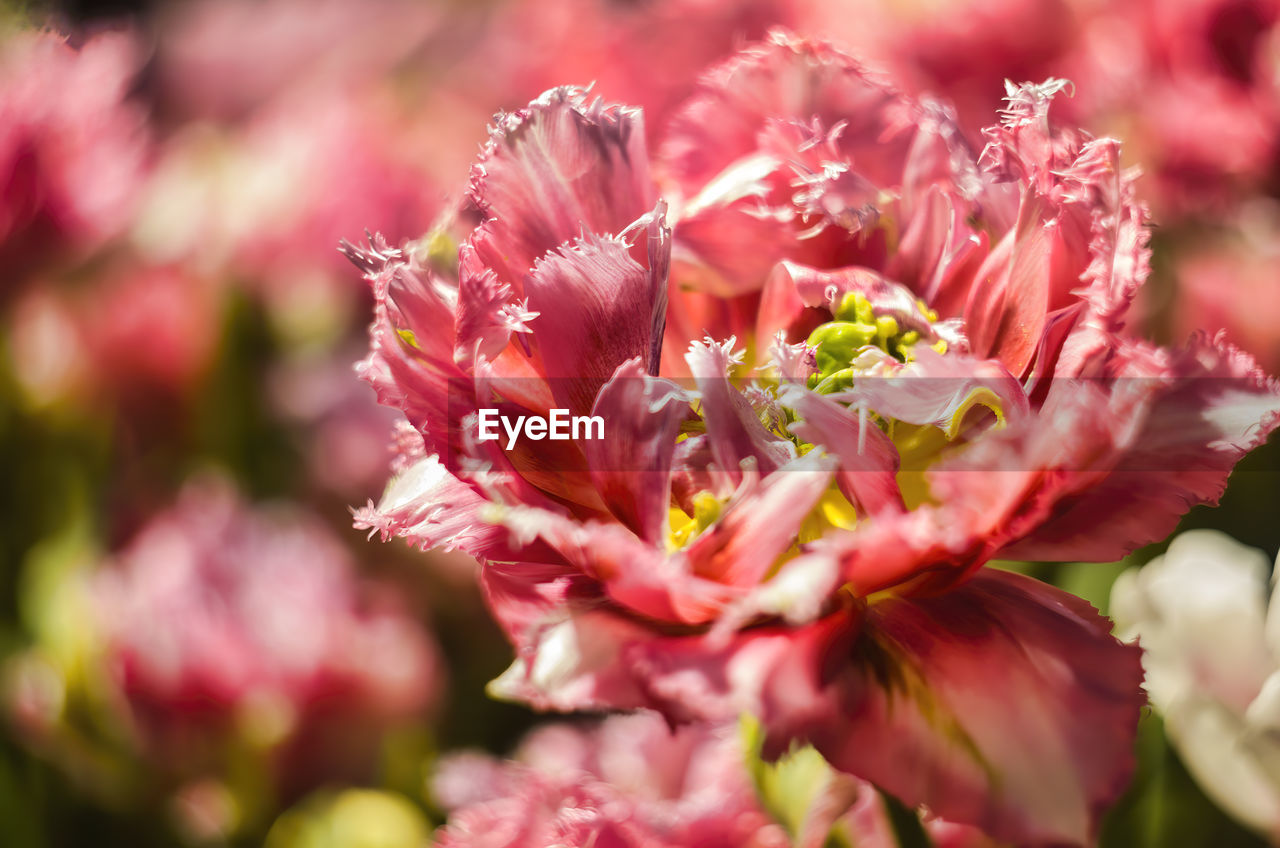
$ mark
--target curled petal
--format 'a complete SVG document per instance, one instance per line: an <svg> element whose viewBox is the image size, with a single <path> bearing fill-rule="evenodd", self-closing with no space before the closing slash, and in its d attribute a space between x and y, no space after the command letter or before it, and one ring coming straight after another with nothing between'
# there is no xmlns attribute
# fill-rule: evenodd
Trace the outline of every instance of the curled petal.
<svg viewBox="0 0 1280 848"><path fill-rule="evenodd" d="M449 472L434 454L418 460L393 479L376 508L371 501L367 506L354 511L354 527L380 533L383 540L398 536L423 550L439 548L446 550L459 548L476 557L500 553L507 534L504 529L484 521L481 516L486 502L483 497Z"/></svg>
<svg viewBox="0 0 1280 848"><path fill-rule="evenodd" d="M586 441L584 448L593 481L605 503L616 518L647 542L661 543L671 497L671 468L679 426L689 414L689 408L681 390L673 384L646 375L637 358L621 365L598 395L591 414L603 418L610 428L605 439Z"/></svg>

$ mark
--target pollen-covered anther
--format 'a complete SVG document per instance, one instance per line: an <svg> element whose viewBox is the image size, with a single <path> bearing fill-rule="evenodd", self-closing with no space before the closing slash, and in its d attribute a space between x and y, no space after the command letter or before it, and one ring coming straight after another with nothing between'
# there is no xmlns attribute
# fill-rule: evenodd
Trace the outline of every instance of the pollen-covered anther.
<svg viewBox="0 0 1280 848"><path fill-rule="evenodd" d="M669 546L673 551L684 548L720 518L723 505L710 491L701 491L693 496L692 503L694 509L691 517L682 507L672 506L669 511Z"/></svg>

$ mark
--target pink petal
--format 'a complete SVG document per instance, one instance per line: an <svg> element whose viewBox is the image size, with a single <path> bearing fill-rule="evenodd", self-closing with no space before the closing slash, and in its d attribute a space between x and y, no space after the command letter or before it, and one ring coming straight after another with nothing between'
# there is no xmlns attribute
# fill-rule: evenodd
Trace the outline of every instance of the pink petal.
<svg viewBox="0 0 1280 848"><path fill-rule="evenodd" d="M794 543L803 521L823 494L829 484L835 463L814 453L797 459L766 477L759 484L744 483L744 489L728 505L723 516L694 541L688 551L694 572L704 577L735 586L751 587L759 583L773 566L776 559Z"/></svg>
<svg viewBox="0 0 1280 848"><path fill-rule="evenodd" d="M619 367L598 395L592 414L604 418L608 430L605 439L585 441L584 450L593 481L603 500L615 517L651 545L661 543L671 497L671 466L680 424L691 414L682 392L676 385L646 375L638 360L630 360Z"/></svg>
<svg viewBox="0 0 1280 848"><path fill-rule="evenodd" d="M379 403L402 410L409 421L422 428L427 452L444 454L450 461L462 452L461 437L457 429L456 404L475 406L472 380L454 364L452 333L454 290L430 270L421 268L401 251L390 247L382 237L376 235L366 249L343 243L343 252L363 271L373 290L375 309L369 356L355 367L360 377L373 386Z"/></svg>
<svg viewBox="0 0 1280 848"><path fill-rule="evenodd" d="M1052 511L1027 539L1010 545L1001 555L1016 558L1052 560L1114 561L1142 545L1164 538L1191 507L1204 503L1215 504L1225 488L1231 469L1246 453L1261 445L1280 423L1280 387L1258 369L1252 357L1217 338L1211 341L1197 334L1186 349L1169 355L1136 341L1122 346L1113 365L1119 387L1145 396L1145 402L1132 405L1133 413L1118 416L1128 430L1098 465L1111 473L1077 497L1059 497Z"/></svg>
<svg viewBox="0 0 1280 848"><path fill-rule="evenodd" d="M905 227L901 241L886 270L886 276L907 285L933 309L945 316L960 316L971 284L981 263L989 251L989 237L985 231L974 232L966 223L966 217L972 213L972 205L936 184L925 189L918 211Z"/></svg>
<svg viewBox="0 0 1280 848"><path fill-rule="evenodd" d="M544 509L513 507L500 512L497 517L519 538L526 541L541 539L559 556L552 561L566 563L576 571L575 580L584 575L599 583L591 588L595 594L591 601L575 606L594 609L600 607L604 595L616 602L618 613L638 613L650 619L685 624L702 624L714 618L727 601L742 592L734 587L693 574L686 555L680 552L668 554L665 549L643 541L619 524L580 523ZM548 609L548 615L559 616L569 613Z"/></svg>
<svg viewBox="0 0 1280 848"><path fill-rule="evenodd" d="M575 415L586 415L593 406L599 390L621 364L635 357L656 367L666 303L666 280L631 257L631 247L624 239L589 236L562 247L538 261L524 281L529 307L540 314L531 322L538 353L556 401ZM663 233L661 207L651 218L656 229L658 270L665 268L669 245Z"/></svg>
<svg viewBox="0 0 1280 848"><path fill-rule="evenodd" d="M789 428L800 438L823 447L840 461L837 476L842 493L865 515L877 515L883 511L900 512L906 508L896 478L899 467L899 456L892 442L884 432L871 421L819 394L804 389L795 391L788 403L801 418Z"/></svg>
<svg viewBox="0 0 1280 848"><path fill-rule="evenodd" d="M483 520L481 516L487 501L466 484L452 475L435 455L418 460L394 479L376 507L372 504L354 511L354 527L380 533L384 541L392 537L400 537L423 550L441 548L447 551L459 548L476 557L499 554L505 550L506 530Z"/></svg>
<svg viewBox="0 0 1280 848"><path fill-rule="evenodd" d="M893 587L901 587L898 591L935 589L940 590L953 584L987 561L992 556L988 538L1010 507L991 508L983 500L941 499L943 505L924 504L905 513L882 512L872 521L857 528L855 532L815 543L814 549L840 559L843 576L855 596L862 597ZM995 501L1004 481L996 479L982 491Z"/></svg>
<svg viewBox="0 0 1280 848"><path fill-rule="evenodd" d="M1055 233L1041 219L1041 201L1031 196L1024 196L1016 227L994 248L976 274L977 283L970 291L964 310L965 323L972 351L983 358L999 358L1014 375L1022 376L1040 341L1049 307L1051 243Z"/></svg>
<svg viewBox="0 0 1280 848"><path fill-rule="evenodd" d="M587 233L618 234L655 206L656 198L648 171L642 115L636 110L588 100L585 92L572 88L551 89L524 109L498 117L491 139L473 170L469 193L486 219L469 241L481 265L494 271L499 281L513 286L515 297L524 296L520 288L526 271L547 253Z"/></svg>
<svg viewBox="0 0 1280 848"><path fill-rule="evenodd" d="M760 473L770 473L795 457L794 446L786 440L766 430L745 396L732 385L728 375L737 361L732 351L734 339L725 343L695 342L686 355L686 362L697 383L702 417L706 425L707 444L717 467L737 479L744 462L753 462Z"/></svg>
<svg viewBox="0 0 1280 848"><path fill-rule="evenodd" d="M629 669L621 662L622 647L644 636L643 627L604 610L591 610L590 601L599 597L597 584L571 567L528 563L487 563L483 564L481 575L487 603L516 648L517 658L511 667L489 685L489 692L498 697L524 701L539 709L568 710L598 708L627 709L643 706L647 700L636 686ZM581 604L584 608L570 615L569 604Z"/></svg>
<svg viewBox="0 0 1280 848"><path fill-rule="evenodd" d="M1072 166L1062 176L1074 199L1092 211L1090 254L1092 260L1081 279L1085 285L1084 298L1101 325L1110 330L1123 328L1125 314L1139 288L1148 279L1150 255L1146 208L1136 201L1134 185L1138 175L1136 171L1125 172L1120 166L1120 145L1116 140L1104 138L1086 143Z"/></svg>

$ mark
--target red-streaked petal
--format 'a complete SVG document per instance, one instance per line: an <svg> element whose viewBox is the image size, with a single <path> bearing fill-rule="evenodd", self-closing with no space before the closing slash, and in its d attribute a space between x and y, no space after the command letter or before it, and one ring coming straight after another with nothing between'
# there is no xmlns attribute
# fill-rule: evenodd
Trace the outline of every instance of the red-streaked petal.
<svg viewBox="0 0 1280 848"><path fill-rule="evenodd" d="M1111 637L1108 621L1080 599L1020 575L987 570L950 593L930 598L889 598L857 611L841 612L801 629L760 628L740 633L731 644L718 646L694 637L635 644L627 653L655 701L675 719L710 718L748 710L759 716L769 737L765 753L782 753L794 738L810 740L834 766L875 783L912 806L923 803L946 820L978 826L999 839L1029 844L1087 844L1096 832L1100 815L1123 790L1133 767L1132 746L1142 703L1140 651Z"/></svg>
<svg viewBox="0 0 1280 848"><path fill-rule="evenodd" d="M864 671L850 689L853 727L834 728L812 740L835 765L865 777L910 804L924 803L944 819L978 826L998 838L1016 841L1088 843L1096 833L1100 815L1125 787L1133 766L1132 746L1142 703L1140 651L1113 639L1109 622L1082 600L1028 578L988 569L963 586L937 598L889 601L869 607L859 649Z"/></svg>
<svg viewBox="0 0 1280 848"><path fill-rule="evenodd" d="M1022 375L1040 342L1050 302L1050 265L1054 231L1041 220L1043 202L1031 195L1024 195L1016 226L992 251L975 275L977 282L970 291L964 310L965 324L972 350L980 357L1000 359L1014 375Z"/></svg>

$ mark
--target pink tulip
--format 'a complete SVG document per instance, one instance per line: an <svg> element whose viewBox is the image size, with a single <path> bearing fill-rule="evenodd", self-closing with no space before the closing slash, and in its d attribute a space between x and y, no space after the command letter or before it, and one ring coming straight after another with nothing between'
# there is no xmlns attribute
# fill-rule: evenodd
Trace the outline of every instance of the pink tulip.
<svg viewBox="0 0 1280 848"><path fill-rule="evenodd" d="M1183 350L1162 350L1123 333L1130 302L1147 276L1146 221L1114 141L1054 127L1048 109L1062 83L1008 87L1008 106L975 157L943 105L910 99L833 47L777 33L705 74L651 161L640 113L560 88L499 121L470 181L479 223L463 237L456 267L430 246L448 242L449 229L402 250L380 241L347 251L372 282L377 303L370 356L359 367L384 403L402 410L418 434L404 442L403 469L379 503L357 511L357 525L425 547L458 546L480 558L489 605L517 648L517 659L492 690L548 710L655 707L673 721L759 716L774 756L795 740L811 741L833 765L945 818L1009 841L1086 843L1128 779L1141 690L1138 651L1113 639L1108 621L1079 599L1031 579L981 567L993 557L1109 561L1167 534L1190 505L1217 500L1232 466L1278 424L1280 393L1247 356L1218 339L1195 338ZM505 420L599 415L605 436L552 441L531 428L506 440L486 438L487 409Z"/></svg>

